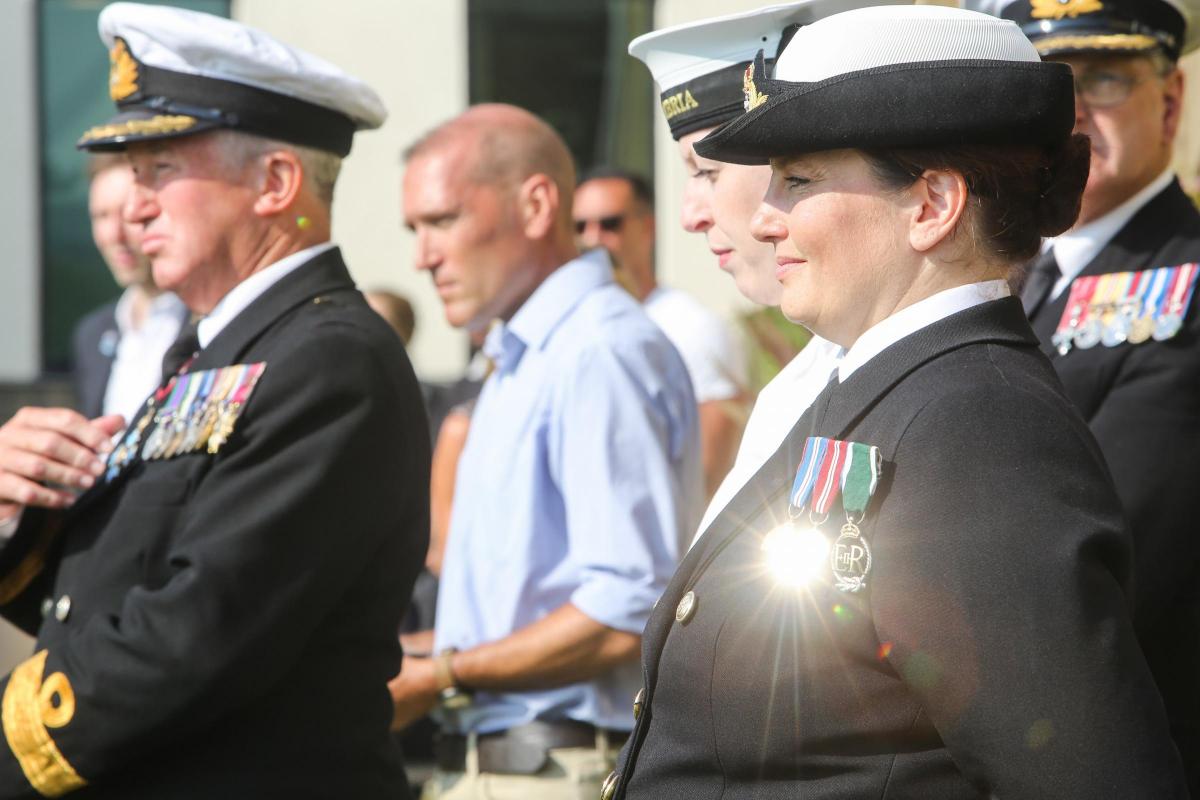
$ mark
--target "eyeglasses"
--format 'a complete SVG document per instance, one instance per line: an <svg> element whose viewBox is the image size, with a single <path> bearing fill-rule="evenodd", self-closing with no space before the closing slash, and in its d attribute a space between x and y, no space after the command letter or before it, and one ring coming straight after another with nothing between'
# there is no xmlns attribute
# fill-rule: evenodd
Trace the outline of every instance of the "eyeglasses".
<svg viewBox="0 0 1200 800"><path fill-rule="evenodd" d="M612 233L619 231L623 225L626 215L622 214L618 214L592 219L577 219L574 221L575 231L577 235L582 235L589 225L594 223L598 225L602 231Z"/></svg>
<svg viewBox="0 0 1200 800"><path fill-rule="evenodd" d="M1097 71L1077 76L1074 81L1075 93L1088 107L1099 109L1113 108L1125 102L1129 97L1136 86L1153 77L1163 77L1159 75L1138 77L1116 73Z"/></svg>

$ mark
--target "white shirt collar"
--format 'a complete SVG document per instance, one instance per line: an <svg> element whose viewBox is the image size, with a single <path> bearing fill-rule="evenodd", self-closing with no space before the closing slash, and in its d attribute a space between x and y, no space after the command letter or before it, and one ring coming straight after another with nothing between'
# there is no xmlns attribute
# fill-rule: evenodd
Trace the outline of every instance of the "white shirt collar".
<svg viewBox="0 0 1200 800"><path fill-rule="evenodd" d="M162 292L150 299L146 319L161 317L183 318L184 314L184 306L181 300L174 294L170 292ZM118 330L123 338L134 331L133 320L133 311L134 295L137 291L133 286L124 290L117 302L114 312L114 317Z"/></svg>
<svg viewBox="0 0 1200 800"><path fill-rule="evenodd" d="M1056 261L1062 274L1052 290L1051 298L1057 298L1098 255L1139 210L1170 185L1175 178L1174 172L1168 169L1145 187L1116 208L1099 218L1053 238L1045 239L1042 248L1043 252L1053 246Z"/></svg>
<svg viewBox="0 0 1200 800"><path fill-rule="evenodd" d="M944 318L977 305L1010 296L1011 291L1007 281L998 279L959 286L944 290L904 308L878 323L863 333L845 354L838 367L839 381L844 382L857 370L885 349L905 337Z"/></svg>
<svg viewBox="0 0 1200 800"><path fill-rule="evenodd" d="M334 248L335 243L325 242L292 254L253 274L231 289L198 324L197 335L201 349L206 348L226 326L254 301L281 279L310 260Z"/></svg>

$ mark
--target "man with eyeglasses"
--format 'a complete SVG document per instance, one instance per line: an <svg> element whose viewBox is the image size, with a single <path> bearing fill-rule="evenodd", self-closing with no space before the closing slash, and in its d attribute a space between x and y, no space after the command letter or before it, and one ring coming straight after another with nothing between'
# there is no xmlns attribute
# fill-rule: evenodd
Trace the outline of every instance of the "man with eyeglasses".
<svg viewBox="0 0 1200 800"><path fill-rule="evenodd" d="M710 499L734 462L748 410L746 352L726 322L686 292L658 284L655 267L655 226L653 193L646 179L634 172L602 166L586 173L575 191L573 217L577 237L583 249L603 247L613 259L615 278L643 304L643 309L679 351L692 382L698 406L706 500Z"/></svg>
<svg viewBox="0 0 1200 800"><path fill-rule="evenodd" d="M1197 271L1188 265L1200 260L1200 218L1170 168L1174 140L1180 124L1184 79L1176 60L1197 46L1199 0L969 0L965 3L1016 21L1045 58L1070 63L1076 78L1076 129L1092 141L1091 171L1076 227L1046 243L1030 270L1022 295L1030 319L1067 390L1101 445L1135 536L1134 611L1139 640L1162 693L1194 795L1200 796L1200 549L1193 506L1200 465L1200 320L1190 306Z"/></svg>

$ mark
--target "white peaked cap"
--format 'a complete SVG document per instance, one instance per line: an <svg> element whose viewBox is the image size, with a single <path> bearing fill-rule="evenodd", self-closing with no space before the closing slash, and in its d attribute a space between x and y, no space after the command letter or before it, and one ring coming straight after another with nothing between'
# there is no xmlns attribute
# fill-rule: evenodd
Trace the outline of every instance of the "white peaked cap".
<svg viewBox="0 0 1200 800"><path fill-rule="evenodd" d="M99 18L99 33L106 46L112 48L117 37L124 39L134 57L143 64L167 70L239 83L286 95L342 113L355 121L359 129L374 129L382 125L388 115L382 101L370 86L327 61L286 44L262 31L229 19L173 7L117 2L104 7Z"/></svg>
<svg viewBox="0 0 1200 800"><path fill-rule="evenodd" d="M769 62L774 59L786 31L813 23L827 16L866 6L899 3L905 0L800 0L792 3L766 6L753 11L704 19L657 30L638 37L629 44L629 53L646 64L662 94L663 109L676 139L687 132L727 121L742 111L743 71L761 49Z"/></svg>
<svg viewBox="0 0 1200 800"><path fill-rule="evenodd" d="M118 2L105 7L99 15L99 35L111 52L110 93L120 112L115 118L84 133L76 146L91 150L120 150L131 142L189 135L224 127L344 155L349 153L355 130L379 128L387 114L380 97L365 83L323 59L290 46L261 31L222 17L165 6Z"/></svg>

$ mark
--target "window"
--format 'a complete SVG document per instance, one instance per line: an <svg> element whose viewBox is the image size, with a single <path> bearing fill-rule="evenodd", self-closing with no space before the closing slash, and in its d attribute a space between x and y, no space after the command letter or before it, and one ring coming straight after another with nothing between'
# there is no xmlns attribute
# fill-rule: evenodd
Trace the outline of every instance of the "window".
<svg viewBox="0 0 1200 800"><path fill-rule="evenodd" d="M628 41L653 28L653 0L468 0L469 54L469 102L505 102L520 106L541 116L563 135L581 171L597 165L619 166L653 177L653 84L647 68L627 54Z"/></svg>

